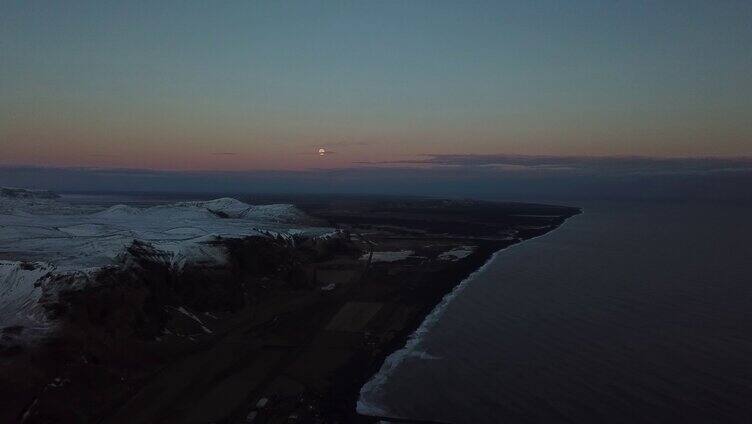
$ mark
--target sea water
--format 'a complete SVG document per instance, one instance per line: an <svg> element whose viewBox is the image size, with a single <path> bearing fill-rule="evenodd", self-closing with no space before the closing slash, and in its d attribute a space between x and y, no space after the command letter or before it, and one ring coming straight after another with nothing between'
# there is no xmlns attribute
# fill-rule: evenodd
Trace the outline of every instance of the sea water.
<svg viewBox="0 0 752 424"><path fill-rule="evenodd" d="M498 252L481 270L469 278L432 313L402 351L394 353L362 391L358 410L379 415L462 423L533 422L752 422L752 209L751 205L641 202L583 202L584 213L570 219L557 230Z"/></svg>

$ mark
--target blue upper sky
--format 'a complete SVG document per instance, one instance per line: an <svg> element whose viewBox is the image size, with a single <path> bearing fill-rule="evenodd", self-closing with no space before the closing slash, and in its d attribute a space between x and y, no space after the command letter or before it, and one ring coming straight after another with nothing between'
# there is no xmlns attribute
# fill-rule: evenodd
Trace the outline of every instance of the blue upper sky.
<svg viewBox="0 0 752 424"><path fill-rule="evenodd" d="M198 170L243 170L353 167L356 162L399 161L425 154L628 155L671 156L752 155L752 1L423 1L345 2L65 1L4 1L0 4L0 164L115 167ZM309 153L320 145L336 153L322 157Z"/></svg>

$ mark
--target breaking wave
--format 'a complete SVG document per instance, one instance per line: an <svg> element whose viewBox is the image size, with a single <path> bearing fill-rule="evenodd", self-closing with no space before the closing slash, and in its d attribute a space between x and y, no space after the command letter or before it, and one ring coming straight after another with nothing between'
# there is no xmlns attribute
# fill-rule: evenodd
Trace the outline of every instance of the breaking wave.
<svg viewBox="0 0 752 424"><path fill-rule="evenodd" d="M390 416L397 418L391 415L379 401L381 389L397 368L405 359L410 357L428 360L435 360L439 358L419 349L419 345L424 337L436 324L446 308L456 296L464 290L467 285L486 269L504 249L499 249L486 262L458 284L453 290L445 295L437 306L429 313L415 332L410 335L404 347L390 354L385 360L378 372L365 383L361 389L356 409L359 414L370 416Z"/></svg>

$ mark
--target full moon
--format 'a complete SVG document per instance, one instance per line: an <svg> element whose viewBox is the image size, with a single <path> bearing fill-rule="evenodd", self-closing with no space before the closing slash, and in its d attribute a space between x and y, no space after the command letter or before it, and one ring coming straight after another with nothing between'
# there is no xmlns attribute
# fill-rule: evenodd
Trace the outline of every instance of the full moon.
<svg viewBox="0 0 752 424"><path fill-rule="evenodd" d="M323 148L319 148L318 150L318 154L321 156L323 156L327 153L325 149Z"/></svg>

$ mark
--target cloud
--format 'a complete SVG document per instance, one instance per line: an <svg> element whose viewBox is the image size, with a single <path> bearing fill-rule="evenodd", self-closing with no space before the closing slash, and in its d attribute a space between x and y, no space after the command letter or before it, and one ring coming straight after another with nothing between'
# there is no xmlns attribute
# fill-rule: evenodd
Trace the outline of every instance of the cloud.
<svg viewBox="0 0 752 424"><path fill-rule="evenodd" d="M638 200L654 199L688 201L719 201L752 202L752 160L748 158L685 158L524 156L502 155L435 155L413 160L367 163L356 166L333 169L313 169L297 171L170 171L102 168L0 167L0 185L67 191L166 192L221 193L228 195L255 193L340 193L446 196L544 202L576 202L582 200Z"/></svg>
<svg viewBox="0 0 752 424"><path fill-rule="evenodd" d="M752 171L752 157L681 157L669 158L638 156L559 156L488 154L487 155L439 154L435 155L425 155L420 159L373 162L359 162L357 164L379 166L390 165L407 166L464 167L481 168L504 172L515 171L523 171L579 173L605 175L628 174L634 175L683 174L717 172Z"/></svg>

